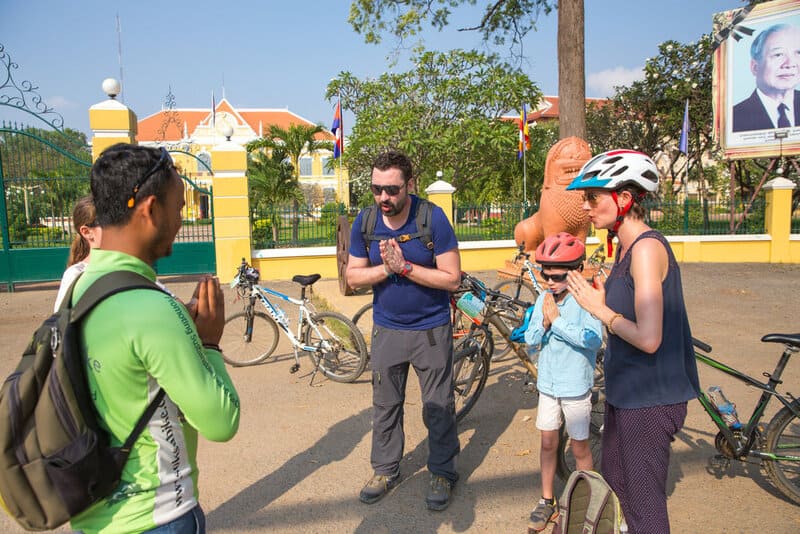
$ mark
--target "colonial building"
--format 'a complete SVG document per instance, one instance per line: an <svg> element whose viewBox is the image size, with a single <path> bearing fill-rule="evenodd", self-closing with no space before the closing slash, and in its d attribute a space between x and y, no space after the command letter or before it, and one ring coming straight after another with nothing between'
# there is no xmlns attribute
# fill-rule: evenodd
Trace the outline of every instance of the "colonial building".
<svg viewBox="0 0 800 534"><path fill-rule="evenodd" d="M199 187L210 187L211 148L226 140L224 134L229 127L232 131L231 141L243 146L265 134L272 124L286 129L291 125L316 126L312 122L286 109L237 109L224 97L213 108L179 108L174 106L174 99L169 94L165 108L138 121L137 141L144 146L165 146L170 150L186 152L196 157L184 156L177 152L173 152L173 158L185 176L192 179ZM301 156L299 163L300 185L305 189L320 188L325 202L336 201L347 202L348 190L346 172L337 165L328 165L333 155L331 151L324 150ZM207 218L208 201L202 193L194 192L187 200L195 218ZM320 140L335 141L334 136L327 130L317 135Z"/></svg>

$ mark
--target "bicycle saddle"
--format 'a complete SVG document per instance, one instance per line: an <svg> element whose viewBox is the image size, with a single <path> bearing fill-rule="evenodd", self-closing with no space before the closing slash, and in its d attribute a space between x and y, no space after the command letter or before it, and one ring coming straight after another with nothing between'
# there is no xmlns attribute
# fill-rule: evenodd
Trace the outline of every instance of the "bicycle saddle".
<svg viewBox="0 0 800 534"><path fill-rule="evenodd" d="M304 287L309 286L316 282L321 278L321 274L313 274L309 275L295 275L292 279L292 281L297 283Z"/></svg>
<svg viewBox="0 0 800 534"><path fill-rule="evenodd" d="M761 340L763 342L776 342L783 343L795 346L800 346L800 334L784 334L774 333L772 334L768 334L762 337Z"/></svg>

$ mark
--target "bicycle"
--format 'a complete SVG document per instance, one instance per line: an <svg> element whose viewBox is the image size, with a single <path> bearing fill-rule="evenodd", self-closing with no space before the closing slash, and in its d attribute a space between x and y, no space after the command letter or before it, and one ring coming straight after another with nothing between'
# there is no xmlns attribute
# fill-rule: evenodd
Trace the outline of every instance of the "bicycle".
<svg viewBox="0 0 800 534"><path fill-rule="evenodd" d="M748 420L739 430L728 426L707 394L701 390L698 400L719 430L715 440L715 447L725 461L735 460L743 461L748 457L757 457L766 468L767 475L779 491L796 504L800 504L800 401L788 392L784 396L776 391L777 386L782 383L780 379L791 355L800 350L800 334L781 334L775 333L762 336L761 341L767 343L782 343L784 348L773 373L763 372L768 381L762 382L707 355L713 347L694 338L695 359L763 392ZM766 428L759 424L772 397L776 398L784 405L771 419Z"/></svg>
<svg viewBox="0 0 800 534"><path fill-rule="evenodd" d="M537 372L536 368L529 358L524 344L510 342L511 331L519 324L509 324L509 318L518 316L534 303L514 299L505 294L489 289L484 282L467 273L462 273L462 284L457 294L471 293L473 298L481 301L484 307L479 320L474 323L465 339L469 340L471 335L479 331L481 336L493 340L493 331L498 333L509 345L527 371L526 387L535 387ZM491 357L481 361L472 355L473 360L461 362L457 353L454 357L454 375L456 404L461 406L456 413L458 422L464 418L475 404L485 385L489 374ZM471 356L466 353L463 357Z"/></svg>
<svg viewBox="0 0 800 534"><path fill-rule="evenodd" d="M305 291L313 292L313 284L321 278L320 274L296 275L291 280L301 286L301 297L297 299L258 284L260 273L243 259L231 284L237 290L237 295L245 301L245 309L227 317L221 343L225 348L223 359L232 366L247 366L261 363L273 354L278 342L280 328L287 336L293 347L295 362L289 372L294 373L300 369L298 350L307 353L314 365L311 381L319 370L331 380L339 382L354 382L363 372L367 363L367 347L362 335L349 318L337 312L329 311L317 311ZM271 295L298 307L298 321L296 334L291 331L289 318L280 306L270 300ZM261 302L268 314L254 309L257 301Z"/></svg>
<svg viewBox="0 0 800 534"><path fill-rule="evenodd" d="M748 420L738 428L728 425L707 393L703 391L698 392L698 401L719 430L714 441L715 448L719 453L715 458L729 464L731 460L745 461L750 457L758 458L766 469L768 477L778 490L796 504L800 504L800 400L788 392L784 395L777 391L777 386L782 383L781 376L792 354L800 351L800 334L782 334L775 333L762 336L761 341L768 343L782 343L784 348L774 371L762 373L768 381L762 382L728 365L707 356L713 350L710 345L693 338L696 360L761 391L761 395ZM772 397L777 398L783 405L766 426L760 423ZM567 441L560 441L560 451L559 476L565 476L568 468L563 453L568 445ZM599 430L602 435L602 425Z"/></svg>

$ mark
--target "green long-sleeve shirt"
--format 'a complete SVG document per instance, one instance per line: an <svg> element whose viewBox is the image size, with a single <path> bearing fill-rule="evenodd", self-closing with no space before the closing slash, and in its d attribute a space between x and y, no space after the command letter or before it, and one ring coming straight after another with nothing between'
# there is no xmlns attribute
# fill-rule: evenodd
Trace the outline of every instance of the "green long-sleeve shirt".
<svg viewBox="0 0 800 534"><path fill-rule="evenodd" d="M160 387L168 394L136 442L124 470L121 482L115 492L72 520L73 529L87 533L117 533L147 530L175 519L195 506L198 500L196 453L198 432L211 441L225 441L233 437L239 426L239 399L220 354L216 350L205 349L188 312L179 301L160 291L141 289L118 293L101 302L85 319L82 326L82 350L85 355L91 392L103 426L110 431L115 446L125 440ZM123 253L98 249L92 252L92 260L77 283L73 295L74 304L91 284L105 273L129 269L155 281L155 271L139 259Z"/></svg>

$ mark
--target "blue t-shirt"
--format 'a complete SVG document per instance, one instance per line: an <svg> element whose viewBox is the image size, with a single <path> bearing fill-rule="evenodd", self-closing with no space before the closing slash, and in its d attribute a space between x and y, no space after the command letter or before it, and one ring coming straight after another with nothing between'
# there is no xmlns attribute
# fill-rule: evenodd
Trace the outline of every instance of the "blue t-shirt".
<svg viewBox="0 0 800 534"><path fill-rule="evenodd" d="M373 323L386 328L406 330L425 330L450 323L449 311L450 297L448 291L420 285L404 277L393 276L373 287ZM441 208L434 205L431 216L432 241L434 246L433 253L424 246L420 239L413 239L399 244L405 259L413 264L428 267L434 267L434 256L457 248L458 243L452 226ZM349 252L352 256L362 258L368 257L372 265L382 265L379 246L379 241L372 241L367 256L366 244L361 232L361 220L365 211L362 210L356 218L351 228L351 236ZM375 235L395 237L417 232L416 211L419 204L419 197L410 194L412 204L407 221L402 227L396 230L389 229L384 223L380 211L376 218Z"/></svg>

